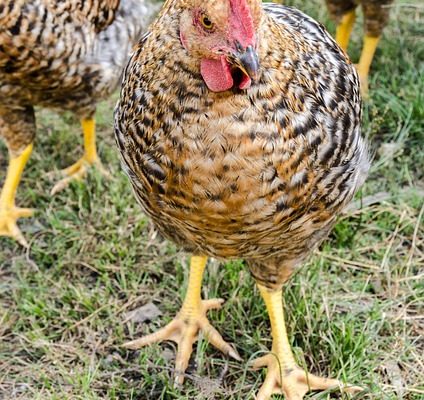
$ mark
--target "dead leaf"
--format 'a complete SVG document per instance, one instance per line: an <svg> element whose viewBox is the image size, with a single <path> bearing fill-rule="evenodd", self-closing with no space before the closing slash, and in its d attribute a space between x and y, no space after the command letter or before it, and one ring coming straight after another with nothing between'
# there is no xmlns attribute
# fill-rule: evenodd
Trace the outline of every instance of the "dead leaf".
<svg viewBox="0 0 424 400"><path fill-rule="evenodd" d="M391 383L395 389L399 397L399 398L403 398L403 396L405 392L405 386L401 371L399 366L397 362L393 360L387 360L383 365L386 371L388 377Z"/></svg>
<svg viewBox="0 0 424 400"><path fill-rule="evenodd" d="M137 323L142 323L146 321L153 321L158 318L162 314L158 307L154 303L150 302L136 309L131 311L124 314L124 323L131 321Z"/></svg>
<svg viewBox="0 0 424 400"><path fill-rule="evenodd" d="M396 156L402 151L403 147L402 143L398 142L392 142L394 141L391 142L383 143L377 151L378 155L383 158L387 160L393 159Z"/></svg>

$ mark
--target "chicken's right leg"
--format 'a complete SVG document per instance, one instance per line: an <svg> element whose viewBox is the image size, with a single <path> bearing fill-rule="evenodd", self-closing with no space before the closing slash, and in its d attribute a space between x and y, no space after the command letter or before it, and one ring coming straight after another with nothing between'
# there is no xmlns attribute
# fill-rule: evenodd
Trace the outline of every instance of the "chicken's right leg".
<svg viewBox="0 0 424 400"><path fill-rule="evenodd" d="M22 217L30 217L33 213L32 209L22 208L17 208L15 205L15 200L17 188L19 184L23 170L31 154L33 146L31 142L18 157L11 156L5 182L0 195L0 236L8 236L13 238L18 241L21 245L27 247L27 242L17 226L16 221Z"/></svg>
<svg viewBox="0 0 424 400"><path fill-rule="evenodd" d="M307 392L314 390L340 389L345 392L354 393L361 391L361 387L347 385L336 379L320 377L309 373L297 365L288 338L285 323L282 300L282 290L269 289L258 283L258 287L266 305L270 320L271 327L272 343L272 349L270 353L255 360L253 364L254 368L268 367L266 378L256 397L256 400L270 400L273 394L283 394L286 400L302 400Z"/></svg>
<svg viewBox="0 0 424 400"><path fill-rule="evenodd" d="M35 135L35 114L32 106L6 106L2 105L0 108L0 137L6 141L10 156L5 181L0 193L0 236L12 237L22 245L26 247L27 243L16 223L19 218L32 216L33 211L30 209L15 207L15 200L17 189L19 185L24 168L31 154Z"/></svg>
<svg viewBox="0 0 424 400"><path fill-rule="evenodd" d="M369 72L373 58L379 42L380 37L374 37L366 35L364 39L363 47L359 63L358 62L357 68L361 86L361 92L364 98L368 98L368 78Z"/></svg>
<svg viewBox="0 0 424 400"><path fill-rule="evenodd" d="M178 351L176 356L175 379L176 383L182 384L184 380L184 373L188 365L192 350L192 345L197 339L199 331L202 331L205 336L211 344L221 351L237 360L241 360L239 356L232 346L225 342L221 335L218 332L209 322L206 316L207 311L211 309L217 309L221 307L223 300L219 299L202 300L200 295L202 278L208 257L197 256L193 256L191 260L189 282L186 297L180 311L173 321L158 331L154 333L124 344L125 347L135 349L157 342L168 340L172 340L178 344Z"/></svg>
<svg viewBox="0 0 424 400"><path fill-rule="evenodd" d="M354 9L344 14L339 24L336 29L336 40L340 47L346 52L348 47L351 33L355 22L356 16L355 9Z"/></svg>

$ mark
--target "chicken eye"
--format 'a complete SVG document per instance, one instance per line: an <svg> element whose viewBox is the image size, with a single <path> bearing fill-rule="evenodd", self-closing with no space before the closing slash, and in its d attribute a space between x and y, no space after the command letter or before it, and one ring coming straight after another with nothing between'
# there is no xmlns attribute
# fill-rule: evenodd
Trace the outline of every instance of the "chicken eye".
<svg viewBox="0 0 424 400"><path fill-rule="evenodd" d="M201 22L204 28L208 30L211 30L213 28L213 24L211 20L205 15L202 15L201 18Z"/></svg>

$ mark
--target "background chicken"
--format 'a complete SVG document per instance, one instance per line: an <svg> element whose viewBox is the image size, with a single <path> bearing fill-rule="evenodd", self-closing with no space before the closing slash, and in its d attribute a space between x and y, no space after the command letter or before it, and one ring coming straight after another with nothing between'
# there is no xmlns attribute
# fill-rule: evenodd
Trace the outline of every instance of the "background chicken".
<svg viewBox="0 0 424 400"><path fill-rule="evenodd" d="M151 30L138 45L127 67L120 99L115 112L115 134L124 165L140 203L162 233L193 254L187 294L180 312L172 322L157 332L127 344L131 349L168 339L178 342L176 361L176 380L182 383L194 342L200 330L215 347L236 359L238 354L207 321L206 311L221 306L222 300L200 300L201 280L208 257L245 259L265 301L270 317L273 342L272 353L255 361L254 367L269 367L266 380L257 396L258 400L269 399L273 393L283 393L288 400L301 399L307 391L343 386L338 380L321 378L307 373L296 364L286 332L282 304L282 286L311 251L329 232L337 215L350 200L365 178L369 163L365 144L360 136L360 109L359 84L355 70L321 26L305 15L293 9L273 4L262 5L260 0L226 0L222 1L168 0Z"/></svg>
<svg viewBox="0 0 424 400"><path fill-rule="evenodd" d="M383 30L389 19L389 7L394 0L326 0L327 5L330 15L337 23L336 39L339 45L347 52L350 37L356 17L356 9L359 4L362 7L364 16L364 35L362 52L357 67L361 83L361 89L364 95L368 93L368 76L371 64Z"/></svg>
<svg viewBox="0 0 424 400"><path fill-rule="evenodd" d="M394 0L326 0L327 7L331 17L337 24L336 40L343 50L347 51L350 37L356 18L356 9L359 5L362 7L364 16L364 28L365 30L361 55L357 68L361 83L361 87L362 93L366 96L368 92L368 77L373 58L382 34L382 32L387 23L389 18L390 6ZM276 0L275 2L283 4L284 0Z"/></svg>
<svg viewBox="0 0 424 400"><path fill-rule="evenodd" d="M0 12L0 135L6 142L10 156L10 164L0 197L0 235L12 236L25 246L26 242L16 224L17 218L30 216L33 211L15 207L15 196L22 172L32 150L36 130L34 110L35 105L74 112L81 120L84 137L85 154L80 160L63 172L68 176L53 187L53 193L65 187L71 179L84 177L88 165L101 166L96 152L94 115L97 101L108 95L115 89L132 46L152 16L155 7L147 7L144 0L114 0L92 1L67 0L58 3L42 0L20 1L1 2Z"/></svg>

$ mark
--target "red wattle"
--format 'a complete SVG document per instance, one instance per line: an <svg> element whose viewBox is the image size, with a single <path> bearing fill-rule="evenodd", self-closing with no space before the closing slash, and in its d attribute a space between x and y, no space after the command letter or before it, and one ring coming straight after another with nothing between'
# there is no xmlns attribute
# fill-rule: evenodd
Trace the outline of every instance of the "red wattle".
<svg viewBox="0 0 424 400"><path fill-rule="evenodd" d="M216 92L220 92L228 90L233 86L234 82L231 73L230 67L227 61L225 56L222 56L219 60L211 59L203 59L201 62L201 74L206 84L211 91Z"/></svg>

